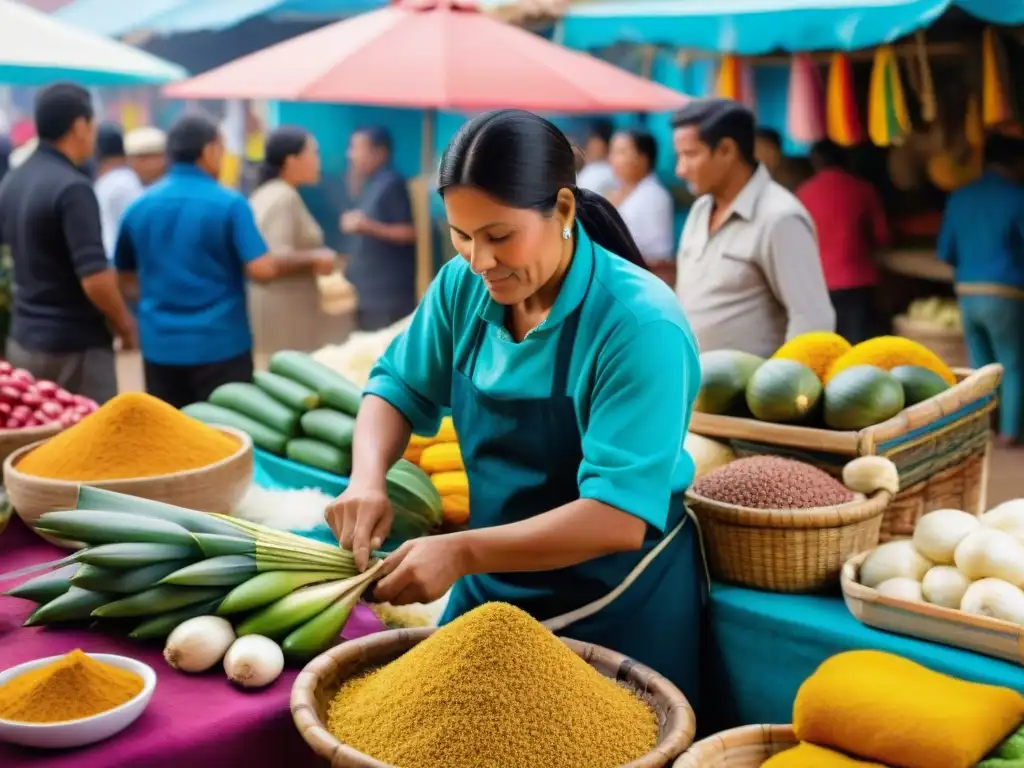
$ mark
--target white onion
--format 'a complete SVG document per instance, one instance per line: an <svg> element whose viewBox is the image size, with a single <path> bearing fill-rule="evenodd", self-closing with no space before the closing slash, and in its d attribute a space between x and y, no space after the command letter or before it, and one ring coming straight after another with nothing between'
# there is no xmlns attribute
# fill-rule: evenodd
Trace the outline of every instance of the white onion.
<svg viewBox="0 0 1024 768"><path fill-rule="evenodd" d="M893 578L906 577L919 582L933 564L917 551L910 539L901 539L883 543L869 554L861 566L859 576L861 584L873 589L883 582Z"/></svg>
<svg viewBox="0 0 1024 768"><path fill-rule="evenodd" d="M1024 547L1012 535L996 529L982 528L968 536L956 547L954 558L957 568L967 577L973 580L988 578L1001 579L1019 587L1024 585Z"/></svg>
<svg viewBox="0 0 1024 768"><path fill-rule="evenodd" d="M1024 625L1024 590L997 578L986 578L973 583L966 592L959 608L966 613L993 618L1019 625Z"/></svg>
<svg viewBox="0 0 1024 768"><path fill-rule="evenodd" d="M204 672L218 663L235 640L235 635L231 625L226 619L216 616L200 616L188 620L177 626L170 634L167 640L163 655L168 664L179 671L191 673Z"/></svg>
<svg viewBox="0 0 1024 768"><path fill-rule="evenodd" d="M912 579L904 577L896 577L883 582L876 587L877 593L893 598L915 602L923 602L922 584Z"/></svg>
<svg viewBox="0 0 1024 768"><path fill-rule="evenodd" d="M284 658L282 650L272 639L259 635L247 635L237 639L228 650L224 658L224 668L228 678L234 684L247 688L263 687L273 682L280 676L284 666Z"/></svg>
<svg viewBox="0 0 1024 768"><path fill-rule="evenodd" d="M971 580L955 567L946 565L938 565L929 570L922 581L922 592L925 600L931 604L952 609L959 609L964 594L971 584Z"/></svg>
<svg viewBox="0 0 1024 768"><path fill-rule="evenodd" d="M980 527L979 519L969 513L954 509L941 509L926 514L917 522L913 535L914 546L920 553L937 564L948 565L954 563L954 551L961 541Z"/></svg>

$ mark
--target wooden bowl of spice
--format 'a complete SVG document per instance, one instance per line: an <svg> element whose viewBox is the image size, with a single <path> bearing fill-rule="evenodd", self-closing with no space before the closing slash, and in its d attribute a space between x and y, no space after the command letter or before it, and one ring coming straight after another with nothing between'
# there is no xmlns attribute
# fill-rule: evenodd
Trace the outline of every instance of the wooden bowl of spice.
<svg viewBox="0 0 1024 768"><path fill-rule="evenodd" d="M3 465L6 491L17 514L31 527L43 513L56 509L75 509L80 486L86 485L207 512L232 513L252 483L253 470L252 439L237 429L207 426L153 397L140 393L121 394L74 426L48 440L26 446L8 455Z"/></svg>
<svg viewBox="0 0 1024 768"><path fill-rule="evenodd" d="M156 685L156 674L149 666L128 657L108 654L87 654L78 649L64 655L40 659L22 664L0 673L0 740L31 747L50 748L78 747L105 739L121 731L133 723L148 705Z"/></svg>
<svg viewBox="0 0 1024 768"><path fill-rule="evenodd" d="M600 647L557 637L526 613L505 603L487 603L443 627L388 631L339 645L311 661L298 676L292 690L291 709L296 726L311 748L334 768L477 768L498 758L510 765L542 765L546 768L659 768L670 765L692 742L695 731L694 714L683 694L667 679L624 656Z"/></svg>

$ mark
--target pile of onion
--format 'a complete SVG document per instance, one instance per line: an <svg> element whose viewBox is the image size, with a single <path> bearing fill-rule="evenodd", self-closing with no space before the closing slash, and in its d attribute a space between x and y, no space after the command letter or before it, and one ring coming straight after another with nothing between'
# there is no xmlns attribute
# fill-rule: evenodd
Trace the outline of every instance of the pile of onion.
<svg viewBox="0 0 1024 768"><path fill-rule="evenodd" d="M73 425L97 409L97 403L86 397L71 393L51 381L36 380L31 373L23 369L15 369L8 362L0 360L0 429L22 429L56 423L65 428Z"/></svg>

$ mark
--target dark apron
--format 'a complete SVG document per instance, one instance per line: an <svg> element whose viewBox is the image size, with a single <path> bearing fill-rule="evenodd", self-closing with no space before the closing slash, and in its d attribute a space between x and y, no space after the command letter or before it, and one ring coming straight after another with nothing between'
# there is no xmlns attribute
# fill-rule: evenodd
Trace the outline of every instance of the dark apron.
<svg viewBox="0 0 1024 768"><path fill-rule="evenodd" d="M698 696L700 645L705 584L699 533L695 522L688 518L681 493L672 496L666 531L672 532L670 542L653 552L666 537L649 527L642 551L615 554L554 571L471 575L457 581L441 621L442 625L486 602L499 601L514 604L568 637L610 648L643 663L673 681L696 708ZM568 389L569 368L580 319L579 308L562 324L549 397L529 399L497 399L480 392L471 381L486 327L482 318L477 317L473 340L454 368L452 390L452 414L469 480L472 529L513 523L541 514L580 498L577 475L583 456L574 403Z"/></svg>

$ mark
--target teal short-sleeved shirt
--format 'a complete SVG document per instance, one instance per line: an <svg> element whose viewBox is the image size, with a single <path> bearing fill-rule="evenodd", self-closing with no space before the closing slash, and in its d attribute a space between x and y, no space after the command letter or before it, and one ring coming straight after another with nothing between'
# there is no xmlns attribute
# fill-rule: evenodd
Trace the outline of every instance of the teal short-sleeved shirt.
<svg viewBox="0 0 1024 768"><path fill-rule="evenodd" d="M481 318L486 324L472 383L492 398L542 398L550 396L555 353L565 320L580 307L579 327L569 369L569 386L582 439L583 458L578 475L580 497L597 500L636 516L664 533L671 494L687 489L693 478L694 464L682 446L701 379L697 343L673 291L658 278L593 243L580 226L576 252L558 296L546 320L517 344L504 326L505 308L491 299L481 278L472 273L466 260L457 257L445 265L429 289L406 331L393 342L372 372L364 393L381 397L399 410L419 434L434 434L444 409L450 408L453 368L473 342L475 325Z"/></svg>

